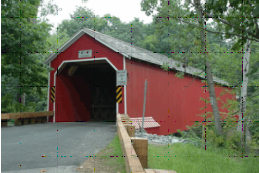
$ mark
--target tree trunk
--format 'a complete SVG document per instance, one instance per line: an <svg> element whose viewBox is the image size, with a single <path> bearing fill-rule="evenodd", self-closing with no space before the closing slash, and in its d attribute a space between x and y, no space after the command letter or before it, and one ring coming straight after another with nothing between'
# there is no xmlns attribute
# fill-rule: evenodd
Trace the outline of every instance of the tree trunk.
<svg viewBox="0 0 259 173"><path fill-rule="evenodd" d="M240 132L244 131L243 126L243 117L246 110L246 101L247 93L248 77L247 75L249 70L250 52L250 41L248 40L246 44L245 51L243 58L242 69L242 81L240 97L240 111L238 124L237 131Z"/></svg>
<svg viewBox="0 0 259 173"><path fill-rule="evenodd" d="M215 123L216 133L219 135L223 135L222 128L220 121L220 116L216 99L216 97L213 79L211 67L208 57L208 53L204 53L205 57L205 61L206 61L205 65L206 69L206 74L208 85L209 93L210 97L210 101L213 111L214 119ZM201 4L200 5L200 0L194 0L194 2L195 8L198 14L199 20L198 19L200 27L201 28L203 28L200 33L201 37L202 49L204 48L205 49L201 52L206 52L206 37L205 33L204 20L204 15Z"/></svg>
<svg viewBox="0 0 259 173"><path fill-rule="evenodd" d="M207 56L206 58L206 70L208 85L210 98L210 102L213 110L214 119L215 123L216 133L219 135L223 135L222 128L220 121L220 116L217 103L215 91L213 79L210 63Z"/></svg>
<svg viewBox="0 0 259 173"><path fill-rule="evenodd" d="M251 49L250 48L250 40L248 40L245 47L245 52L243 57L242 68L242 81L240 97L240 108L239 119L238 123L237 130L240 134L241 140L241 145L243 150L245 149L246 152L250 151L248 146L251 141L251 136L249 130L249 123L244 123L244 120L248 121L250 120L246 117L244 117L244 116L246 109L246 103L247 91L248 81L248 77L247 75L249 70L250 54Z"/></svg>

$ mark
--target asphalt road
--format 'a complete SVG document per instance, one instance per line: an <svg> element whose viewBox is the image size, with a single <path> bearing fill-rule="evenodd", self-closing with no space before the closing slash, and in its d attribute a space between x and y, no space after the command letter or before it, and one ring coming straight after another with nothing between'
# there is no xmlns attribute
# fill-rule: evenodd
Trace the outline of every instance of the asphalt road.
<svg viewBox="0 0 259 173"><path fill-rule="evenodd" d="M54 172L71 172L90 156L91 156L99 151L109 144L113 138L116 132L116 128L115 123L101 122L81 122L79 123L54 123L38 124L1 128L2 132L1 133L1 168L2 172L40 172L41 169L46 169L47 173Z"/></svg>

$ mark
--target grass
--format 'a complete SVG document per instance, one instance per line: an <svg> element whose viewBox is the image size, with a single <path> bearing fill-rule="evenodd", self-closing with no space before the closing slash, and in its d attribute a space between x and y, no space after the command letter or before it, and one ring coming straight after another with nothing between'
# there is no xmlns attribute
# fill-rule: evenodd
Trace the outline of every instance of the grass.
<svg viewBox="0 0 259 173"><path fill-rule="evenodd" d="M177 143L179 144L167 145L155 145L149 144L148 158L148 162L149 168L158 169L163 169L174 170L178 173L206 173L210 172L217 173L226 173L230 172L237 173L254 173L259 172L259 158L251 156L242 158L240 157L228 157L230 156L234 156L234 153L230 151L216 148L208 148L206 151L191 144L183 144Z"/></svg>
<svg viewBox="0 0 259 173"><path fill-rule="evenodd" d="M116 172L125 173L126 173L125 162L118 135L116 135L109 145L104 149L102 150L98 153L96 155L97 158L102 158L101 160L101 164L104 164L102 165L113 169L112 172L118 173Z"/></svg>

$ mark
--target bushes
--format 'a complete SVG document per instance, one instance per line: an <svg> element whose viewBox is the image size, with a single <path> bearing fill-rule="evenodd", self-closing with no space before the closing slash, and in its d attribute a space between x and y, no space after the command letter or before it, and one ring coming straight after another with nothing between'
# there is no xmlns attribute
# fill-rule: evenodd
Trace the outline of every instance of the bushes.
<svg viewBox="0 0 259 173"><path fill-rule="evenodd" d="M225 143L225 147L229 149L231 149L239 151L241 150L241 142L240 144L241 139L239 134L235 131L233 132L229 135L226 135L225 139L226 139Z"/></svg>
<svg viewBox="0 0 259 173"><path fill-rule="evenodd" d="M222 120L223 135L219 136L216 134L214 120L213 116L211 112L209 112L205 115L200 115L207 121L200 122L196 122L193 126L189 127L187 131L178 131L182 136L184 138L191 143L197 146L204 147L205 143L208 147L210 146L223 148L237 152L248 153L250 148L251 153L258 152L259 150L259 133L258 122L254 121L250 121L249 128L251 131L252 137L252 141L244 141L243 146L241 143L241 134L237 130L237 117L233 111L226 116L225 116L223 122ZM244 123L244 130L245 128L247 124L248 123Z"/></svg>
<svg viewBox="0 0 259 173"><path fill-rule="evenodd" d="M203 123L203 127L201 123L196 123L191 127L189 127L189 130L180 132L183 137L189 139L190 142L194 144L200 146L205 145L205 138L206 140L206 145L216 147L220 147L232 150L239 151L241 150L241 146L240 141L241 141L240 136L236 130L236 127L228 124L226 121L223 127L223 136L218 136L215 132L214 123L212 122L208 122L207 124Z"/></svg>

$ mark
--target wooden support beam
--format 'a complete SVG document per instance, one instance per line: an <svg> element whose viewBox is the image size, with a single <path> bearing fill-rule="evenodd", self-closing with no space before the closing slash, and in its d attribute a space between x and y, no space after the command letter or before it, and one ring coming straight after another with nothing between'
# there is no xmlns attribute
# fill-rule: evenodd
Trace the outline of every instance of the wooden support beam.
<svg viewBox="0 0 259 173"><path fill-rule="evenodd" d="M10 119L8 114L1 114L1 120L6 120Z"/></svg>
<svg viewBox="0 0 259 173"><path fill-rule="evenodd" d="M135 137L135 126L129 125L125 125L127 131L129 136L131 137Z"/></svg>
<svg viewBox="0 0 259 173"><path fill-rule="evenodd" d="M123 124L121 120L120 114L118 114L117 117L117 126L118 134L123 151L123 152L125 156L126 169L127 173L144 173L144 170L131 143L131 140L128 134L126 129Z"/></svg>
<svg viewBox="0 0 259 173"><path fill-rule="evenodd" d="M135 137L131 137L131 141L134 148L139 159L141 163L143 168L147 168L148 166L148 139L144 138Z"/></svg>
<svg viewBox="0 0 259 173"><path fill-rule="evenodd" d="M125 116L121 117L121 120L129 120L129 117L128 116Z"/></svg>
<svg viewBox="0 0 259 173"><path fill-rule="evenodd" d="M24 125L24 119L19 119L21 123L21 125Z"/></svg>
<svg viewBox="0 0 259 173"><path fill-rule="evenodd" d="M35 119L35 123L41 123L41 117L36 117Z"/></svg>
<svg viewBox="0 0 259 173"><path fill-rule="evenodd" d="M31 124L35 124L36 122L35 118L31 118Z"/></svg>
<svg viewBox="0 0 259 173"><path fill-rule="evenodd" d="M6 120L1 122L1 126L4 127L8 126L8 121Z"/></svg>
<svg viewBox="0 0 259 173"><path fill-rule="evenodd" d="M132 125L126 125L126 128L122 121L121 114L117 114L117 120L116 122L118 135L119 137L121 146L124 154L125 160L126 169L127 173L177 173L174 171L169 170L147 169L143 169L143 167L146 168L148 167L148 159L147 161L148 155L148 140L145 138L130 137L129 135L134 128L134 133L135 131L135 127L131 128L129 127L132 127ZM128 128L129 128L131 129L129 131Z"/></svg>
<svg viewBox="0 0 259 173"><path fill-rule="evenodd" d="M30 122L29 118L25 118L24 120L23 118L23 125L31 124L30 123Z"/></svg>
<svg viewBox="0 0 259 173"><path fill-rule="evenodd" d="M22 124L21 119L15 119L14 121L14 125L17 126L23 125Z"/></svg>
<svg viewBox="0 0 259 173"><path fill-rule="evenodd" d="M1 117L2 125L5 126L5 120L6 122L10 119L14 119L14 123L16 126L29 124L34 123L32 124L39 122L39 123L43 123L47 122L47 117L55 115L53 114L55 113L51 111L48 111L44 112L28 112L10 113L5 113L1 114Z"/></svg>
<svg viewBox="0 0 259 173"><path fill-rule="evenodd" d="M47 111L45 112L28 112L12 113L5 113L1 114L1 120L10 119L28 118L42 117L53 116L54 114L54 112L52 111Z"/></svg>
<svg viewBox="0 0 259 173"><path fill-rule="evenodd" d="M47 121L47 117L40 117L41 121L41 123L46 123Z"/></svg>
<svg viewBox="0 0 259 173"><path fill-rule="evenodd" d="M126 127L127 126L132 126L132 124L130 123L124 123L122 124Z"/></svg>

